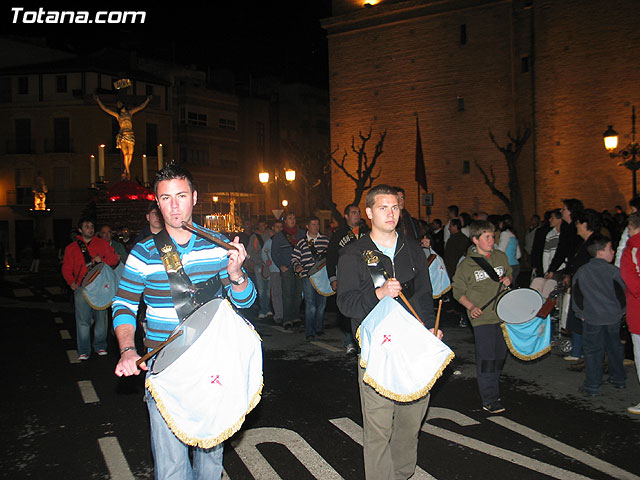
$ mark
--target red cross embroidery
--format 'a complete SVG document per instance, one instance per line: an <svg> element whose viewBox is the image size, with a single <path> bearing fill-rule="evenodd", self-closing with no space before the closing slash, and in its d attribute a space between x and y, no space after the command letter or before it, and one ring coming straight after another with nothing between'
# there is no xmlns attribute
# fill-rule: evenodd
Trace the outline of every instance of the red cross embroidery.
<svg viewBox="0 0 640 480"><path fill-rule="evenodd" d="M383 341L381 345L385 344L386 343L391 341L391 336L389 335L383 335Z"/></svg>
<svg viewBox="0 0 640 480"><path fill-rule="evenodd" d="M211 379L211 384L217 384L221 386L222 386L220 381L219 378L221 376L217 375L214 377L215 376L211 376L212 380Z"/></svg>

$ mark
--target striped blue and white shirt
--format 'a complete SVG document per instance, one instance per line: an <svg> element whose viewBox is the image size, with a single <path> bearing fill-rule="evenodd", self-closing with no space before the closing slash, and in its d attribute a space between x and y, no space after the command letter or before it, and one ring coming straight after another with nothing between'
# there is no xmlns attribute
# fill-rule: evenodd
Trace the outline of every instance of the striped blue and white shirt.
<svg viewBox="0 0 640 480"><path fill-rule="evenodd" d="M147 326L147 338L152 341L164 341L180 322L171 297L169 280L153 238L148 237L134 246L127 259L125 269L120 281L113 305L113 324L114 328L124 324L129 324L135 327L139 301L142 295L147 308L146 314ZM190 241L184 246L175 244L185 271L194 284L203 282L217 274L225 284L228 297L238 308L246 308L252 305L257 296L255 288L250 278L243 292L235 292L224 279L228 279L227 264L228 266L227 250L217 246L202 237L192 234ZM219 233L207 230L211 234L229 243L229 240Z"/></svg>

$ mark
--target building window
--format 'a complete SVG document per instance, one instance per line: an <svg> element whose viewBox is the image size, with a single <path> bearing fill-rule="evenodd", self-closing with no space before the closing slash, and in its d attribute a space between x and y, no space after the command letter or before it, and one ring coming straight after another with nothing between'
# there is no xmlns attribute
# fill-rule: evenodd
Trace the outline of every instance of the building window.
<svg viewBox="0 0 640 480"><path fill-rule="evenodd" d="M219 120L219 128L225 130L236 131L236 120L233 119L221 118Z"/></svg>
<svg viewBox="0 0 640 480"><path fill-rule="evenodd" d="M529 57L527 56L521 58L521 73L528 73L530 69L530 64Z"/></svg>
<svg viewBox="0 0 640 480"><path fill-rule="evenodd" d="M30 119L15 119L16 145L16 153L31 153L31 136Z"/></svg>
<svg viewBox="0 0 640 480"><path fill-rule="evenodd" d="M187 124L189 125L205 127L207 126L207 115L202 113L193 112L189 111L191 112L187 112Z"/></svg>
<svg viewBox="0 0 640 480"><path fill-rule="evenodd" d="M466 24L462 24L461 26L460 24L460 44L462 45L466 45L467 43L467 31Z"/></svg>
<svg viewBox="0 0 640 480"><path fill-rule="evenodd" d="M56 78L56 92L59 93L66 93L67 91L67 76L65 75L57 75Z"/></svg>
<svg viewBox="0 0 640 480"><path fill-rule="evenodd" d="M54 152L70 152L70 127L69 118L54 118Z"/></svg>
<svg viewBox="0 0 640 480"><path fill-rule="evenodd" d="M29 93L29 81L28 77L19 77L18 80L18 94L20 94L25 95Z"/></svg>
<svg viewBox="0 0 640 480"><path fill-rule="evenodd" d="M151 96L154 94L154 90L152 85L146 85L145 88L145 92L146 96Z"/></svg>
<svg viewBox="0 0 640 480"><path fill-rule="evenodd" d="M182 163L187 164L191 166L207 166L210 164L209 155L209 151L206 148L202 149L194 149L190 148L181 150L181 159Z"/></svg>
<svg viewBox="0 0 640 480"><path fill-rule="evenodd" d="M459 112L465 111L465 107L464 98L458 96L457 99L457 108Z"/></svg>
<svg viewBox="0 0 640 480"><path fill-rule="evenodd" d="M465 174L469 174L470 172L470 163L468 160L464 160L463 163L463 169L462 173Z"/></svg>

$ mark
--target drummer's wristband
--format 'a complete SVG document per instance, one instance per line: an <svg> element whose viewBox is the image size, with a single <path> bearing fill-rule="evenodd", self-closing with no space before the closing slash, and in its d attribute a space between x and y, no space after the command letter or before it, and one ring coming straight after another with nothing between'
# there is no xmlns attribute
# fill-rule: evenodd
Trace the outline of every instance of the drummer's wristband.
<svg viewBox="0 0 640 480"><path fill-rule="evenodd" d="M120 350L120 355L122 355L126 352L132 350L136 351L136 347L134 346L127 346Z"/></svg>

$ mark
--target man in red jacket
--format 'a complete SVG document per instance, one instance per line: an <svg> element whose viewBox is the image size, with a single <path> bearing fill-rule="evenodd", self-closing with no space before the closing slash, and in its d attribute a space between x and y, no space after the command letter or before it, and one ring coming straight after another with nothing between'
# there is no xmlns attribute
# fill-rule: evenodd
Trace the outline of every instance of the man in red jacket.
<svg viewBox="0 0 640 480"><path fill-rule="evenodd" d="M103 239L98 236L94 236L94 222L87 218L81 218L78 225L79 236L65 248L62 269L63 277L74 293L74 300L77 334L77 340L78 360L83 361L88 359L91 352L91 320L93 316L95 322L93 347L99 356L107 355L107 310L95 310L87 302L82 294L81 283L89 268L95 264L103 261L110 266L116 266L119 260L113 248Z"/></svg>
<svg viewBox="0 0 640 480"><path fill-rule="evenodd" d="M639 381L640 381L640 212L634 212L628 218L629 239L623 252L620 264L620 272L626 288L626 309L627 315L626 319L633 343L636 369ZM640 402L638 404L627 409L631 413L640 414Z"/></svg>

